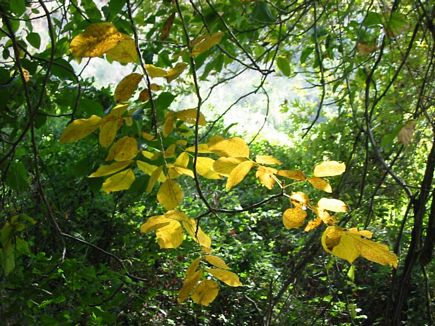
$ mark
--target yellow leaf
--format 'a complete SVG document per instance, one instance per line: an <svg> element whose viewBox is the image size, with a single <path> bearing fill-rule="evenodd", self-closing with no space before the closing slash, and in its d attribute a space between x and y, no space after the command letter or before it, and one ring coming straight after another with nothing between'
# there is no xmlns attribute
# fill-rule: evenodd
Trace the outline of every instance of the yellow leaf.
<svg viewBox="0 0 435 326"><path fill-rule="evenodd" d="M388 246L384 244L375 242L350 233L348 235L353 238L354 242L360 251L361 256L368 260L369 260L382 265L388 265L396 269L398 265L398 257L392 252L390 252Z"/></svg>
<svg viewBox="0 0 435 326"><path fill-rule="evenodd" d="M106 192L107 193L125 190L129 189L131 185L134 181L135 180L135 176L131 168L127 170L123 171L116 174L106 179L102 186L102 190Z"/></svg>
<svg viewBox="0 0 435 326"><path fill-rule="evenodd" d="M194 178L194 174L192 170L186 168L175 166L169 168L169 175L171 179L172 179L176 178L181 175L186 175L192 178Z"/></svg>
<svg viewBox="0 0 435 326"><path fill-rule="evenodd" d="M373 235L373 233L371 231L367 230L359 230L356 228L351 228L346 230L351 233L360 235L368 239L371 239Z"/></svg>
<svg viewBox="0 0 435 326"><path fill-rule="evenodd" d="M213 170L221 175L228 176L234 168L244 161L246 160L242 158L228 157L221 157L213 163Z"/></svg>
<svg viewBox="0 0 435 326"><path fill-rule="evenodd" d="M136 139L133 137L124 136L114 143L110 149L108 156L106 160L124 161L131 160L137 155L138 151L138 145Z"/></svg>
<svg viewBox="0 0 435 326"><path fill-rule="evenodd" d="M167 225L161 227L156 230L156 235L158 243L161 248L176 248L180 246L183 241L183 231L181 225L178 221L171 220Z"/></svg>
<svg viewBox="0 0 435 326"><path fill-rule="evenodd" d="M167 74L167 72L163 69L155 66L151 64L145 64L145 67L148 74L150 78L161 77L165 77Z"/></svg>
<svg viewBox="0 0 435 326"><path fill-rule="evenodd" d="M136 139L132 137L125 136L120 138L117 142L110 147L109 154L107 154L106 161L112 161L110 160L121 161L125 161L130 160L136 157L136 156L139 151L137 148L137 143Z"/></svg>
<svg viewBox="0 0 435 326"><path fill-rule="evenodd" d="M224 260L216 256L210 255L205 255L204 257L207 262L208 262L214 266L221 269L228 270L230 269L226 264Z"/></svg>
<svg viewBox="0 0 435 326"><path fill-rule="evenodd" d="M192 56L195 57L202 53L206 51L215 45L217 45L221 41L223 34L222 32L218 32L211 34L202 36L192 41L193 48L192 49Z"/></svg>
<svg viewBox="0 0 435 326"><path fill-rule="evenodd" d="M137 159L136 163L139 169L143 172L148 175L152 175L152 174L158 167L154 165L149 164L149 163L138 160Z"/></svg>
<svg viewBox="0 0 435 326"><path fill-rule="evenodd" d="M118 130L122 125L123 121L122 117L123 113L127 110L129 104L118 104L113 108L109 114L102 119L100 126L100 132L99 139L100 145L104 147L108 147L112 143L116 136Z"/></svg>
<svg viewBox="0 0 435 326"><path fill-rule="evenodd" d="M168 83L180 76L187 66L187 64L183 62L178 62L175 66L175 67L168 70L167 72L166 79Z"/></svg>
<svg viewBox="0 0 435 326"><path fill-rule="evenodd" d="M163 154L164 157L167 158L173 157L175 156L176 144L172 144L168 146L168 147Z"/></svg>
<svg viewBox="0 0 435 326"><path fill-rule="evenodd" d="M324 232L322 236L322 245L327 252L346 260L352 264L355 259L361 256L369 260L382 265L388 265L397 268L398 262L397 256L392 252L390 252L388 246L369 240L363 236L368 233L362 231L348 230L335 226L329 226Z"/></svg>
<svg viewBox="0 0 435 326"><path fill-rule="evenodd" d="M142 151L141 150L142 155L146 158L150 160L154 160L158 158L159 157L161 153L159 152Z"/></svg>
<svg viewBox="0 0 435 326"><path fill-rule="evenodd" d="M179 221L168 217L168 213L164 215L154 216L148 219L147 222L141 225L141 232L144 233L156 230L156 237L160 248L176 248L182 243L183 239L183 231L181 225Z"/></svg>
<svg viewBox="0 0 435 326"><path fill-rule="evenodd" d="M190 124L195 124L196 122L197 108L192 108L194 109L188 109L176 112L175 114L176 118ZM206 121L204 116L200 111L198 122L199 125L206 125Z"/></svg>
<svg viewBox="0 0 435 326"><path fill-rule="evenodd" d="M318 202L317 207L322 210L326 210L336 212L347 212L348 208L346 204L343 201L335 199L325 198L321 198Z"/></svg>
<svg viewBox="0 0 435 326"><path fill-rule="evenodd" d="M142 90L139 94L138 100L142 102L145 102L149 100L150 96L150 91L146 88Z"/></svg>
<svg viewBox="0 0 435 326"><path fill-rule="evenodd" d="M209 248L211 247L211 240L209 236L205 233L202 231L201 227L198 227L198 232L196 232L197 228L197 224L195 219L189 218L188 218L181 222L183 226L191 237L192 237L194 241L199 243L202 247Z"/></svg>
<svg viewBox="0 0 435 326"><path fill-rule="evenodd" d="M133 120L131 116L126 116L128 117L124 117L123 119L126 125L128 126L132 126L133 124Z"/></svg>
<svg viewBox="0 0 435 326"><path fill-rule="evenodd" d="M231 172L228 177L226 185L226 190L228 191L235 186L241 182L249 172L254 165L255 163L251 161L244 161L235 167Z"/></svg>
<svg viewBox="0 0 435 326"><path fill-rule="evenodd" d="M272 156L266 155L257 155L256 158L256 162L259 164L274 165L278 165L282 164L282 162Z"/></svg>
<svg viewBox="0 0 435 326"><path fill-rule="evenodd" d="M318 217L314 219L309 221L306 226L304 230L306 232L308 232L312 230L317 228L318 226L322 224L322 219Z"/></svg>
<svg viewBox="0 0 435 326"><path fill-rule="evenodd" d="M221 179L220 175L213 170L213 164L216 162L212 159L207 157L197 157L197 162L196 166L198 174L205 178L210 179Z"/></svg>
<svg viewBox="0 0 435 326"><path fill-rule="evenodd" d="M188 166L190 158L189 159L189 154L185 152L182 152L177 158L174 163L175 166L186 168Z"/></svg>
<svg viewBox="0 0 435 326"><path fill-rule="evenodd" d="M223 137L219 135L214 135L209 138L208 145L209 146L213 145L221 141L225 140L224 137Z"/></svg>
<svg viewBox="0 0 435 326"><path fill-rule="evenodd" d="M198 144L198 153L199 153L203 154L212 153L208 148L208 144ZM195 153L195 146L191 146L187 148L186 147L186 151Z"/></svg>
<svg viewBox="0 0 435 326"><path fill-rule="evenodd" d="M91 178L100 177L109 175L119 171L125 168L130 165L131 161L130 159L129 161L119 162L115 162L109 165L103 165L98 168L97 171L93 172L92 174L87 177Z"/></svg>
<svg viewBox="0 0 435 326"><path fill-rule="evenodd" d="M118 131L122 123L116 118L113 118L109 119L104 119L104 120L100 126L99 142L102 147L106 147L110 146L115 138Z"/></svg>
<svg viewBox="0 0 435 326"><path fill-rule="evenodd" d="M298 228L304 224L305 219L307 215L307 212L299 207L294 207L296 208L290 208L285 211L283 215L283 223L285 227L285 228L289 229L294 228Z"/></svg>
<svg viewBox="0 0 435 326"><path fill-rule="evenodd" d="M329 183L329 182L321 178L315 177L307 179L312 185L315 188L319 190L326 191L324 192L332 193L332 188Z"/></svg>
<svg viewBox="0 0 435 326"><path fill-rule="evenodd" d="M151 192L154 186L161 176L162 175L163 167L164 166L159 166L158 168L153 171L151 175L147 185L146 192L149 193Z"/></svg>
<svg viewBox="0 0 435 326"><path fill-rule="evenodd" d="M140 230L141 233L145 233L157 230L159 228L167 225L172 221L166 217L162 215L157 215L159 216L153 216L149 218L146 222L141 225Z"/></svg>
<svg viewBox="0 0 435 326"><path fill-rule="evenodd" d="M131 73L122 79L117 86L115 90L114 96L116 102L124 102L131 98L131 97L136 90L139 84L142 79L142 74L136 73Z"/></svg>
<svg viewBox="0 0 435 326"><path fill-rule="evenodd" d="M174 128L175 116L173 112L168 112L166 116L165 121L163 127L163 136L166 137L172 132Z"/></svg>
<svg viewBox="0 0 435 326"><path fill-rule="evenodd" d="M123 35L123 39L114 47L107 52L106 56L109 62L117 61L123 64L134 63L138 61L138 55L136 49L135 41L130 37L126 35Z"/></svg>
<svg viewBox="0 0 435 326"><path fill-rule="evenodd" d="M192 262L188 268L186 272L186 279L192 277L194 274L198 269L199 265L201 261L201 257L197 257L196 259L192 261Z"/></svg>
<svg viewBox="0 0 435 326"><path fill-rule="evenodd" d="M335 176L340 175L344 173L346 168L345 164L335 161L325 161L315 166L314 171L314 176L317 177L322 177Z"/></svg>
<svg viewBox="0 0 435 326"><path fill-rule="evenodd" d="M183 201L184 195L180 185L176 182L168 178L160 187L159 192L158 190L157 198L159 202L165 209L170 210L176 208Z"/></svg>
<svg viewBox="0 0 435 326"><path fill-rule="evenodd" d="M192 275L188 276L186 272L186 277L184 281L183 280L183 285L179 292L177 299L177 302L180 303L184 302L188 297L195 287L199 281L201 277L201 271L194 271Z"/></svg>
<svg viewBox="0 0 435 326"><path fill-rule="evenodd" d="M301 181L307 180L303 172L299 170L279 170L277 173L277 175L285 177L291 179Z"/></svg>
<svg viewBox="0 0 435 326"><path fill-rule="evenodd" d="M256 176L265 187L271 190L276 182L276 181L274 177L274 173L278 172L277 171L276 169L265 167L260 165L256 172Z"/></svg>
<svg viewBox="0 0 435 326"><path fill-rule="evenodd" d="M76 141L81 139L89 135L99 127L101 122L101 118L93 114L90 118L86 119L77 119L71 122L64 130L60 138L60 143L68 143Z"/></svg>
<svg viewBox="0 0 435 326"><path fill-rule="evenodd" d="M90 57L99 57L116 46L125 36L117 30L112 23L96 23L88 26L84 32L74 37L70 44L71 53L77 58Z"/></svg>
<svg viewBox="0 0 435 326"><path fill-rule="evenodd" d="M151 91L159 91L163 88L161 86L155 83L151 83L150 86Z"/></svg>
<svg viewBox="0 0 435 326"><path fill-rule="evenodd" d="M240 157L249 158L249 147L242 139L238 137L232 138L227 140L223 139L219 141L211 143L208 143L209 150L221 156L228 157Z"/></svg>
<svg viewBox="0 0 435 326"><path fill-rule="evenodd" d="M314 213L320 218L322 222L328 225L332 225L336 223L336 221L334 217L329 214L326 210L321 209L317 207L318 208L313 208Z"/></svg>
<svg viewBox="0 0 435 326"><path fill-rule="evenodd" d="M184 213L178 210L168 210L164 215L165 217L176 220L181 222L189 220L189 217Z"/></svg>
<svg viewBox="0 0 435 326"><path fill-rule="evenodd" d="M115 117L119 117L123 115L123 114L128 108L129 104L127 103L118 103L105 118Z"/></svg>
<svg viewBox="0 0 435 326"><path fill-rule="evenodd" d="M208 306L209 304L215 300L219 291L219 287L217 283L215 281L209 280L203 280L195 289L191 296L193 301L198 304L200 304L204 306Z"/></svg>
<svg viewBox="0 0 435 326"><path fill-rule="evenodd" d="M146 132L142 132L142 137L146 140L150 141L154 140L155 137L152 135Z"/></svg>
<svg viewBox="0 0 435 326"><path fill-rule="evenodd" d="M242 284L240 281L238 276L234 273L230 271L218 268L213 268L205 270L208 272L221 281L230 286L235 287L242 286Z"/></svg>
<svg viewBox="0 0 435 326"><path fill-rule="evenodd" d="M309 198L305 193L301 192L292 192L290 196L290 201L296 206L307 206L309 203Z"/></svg>

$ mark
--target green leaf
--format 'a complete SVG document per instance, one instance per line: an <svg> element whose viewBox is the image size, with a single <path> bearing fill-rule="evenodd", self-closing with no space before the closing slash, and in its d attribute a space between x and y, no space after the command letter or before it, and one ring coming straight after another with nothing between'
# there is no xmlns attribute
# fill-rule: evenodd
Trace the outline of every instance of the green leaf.
<svg viewBox="0 0 435 326"><path fill-rule="evenodd" d="M291 69L288 58L283 57L279 57L276 59L276 63L281 72L286 76L289 77L291 73Z"/></svg>
<svg viewBox="0 0 435 326"><path fill-rule="evenodd" d="M175 98L176 97L172 94L168 92L162 92L156 100L156 106L157 106L159 110L164 110L168 108Z"/></svg>
<svg viewBox="0 0 435 326"><path fill-rule="evenodd" d="M70 63L63 59L59 58L54 60L54 64L52 66L52 73L57 77L63 80L77 80L74 70ZM82 101L81 99L80 102Z"/></svg>
<svg viewBox="0 0 435 326"><path fill-rule="evenodd" d="M256 3L252 16L253 20L254 20L261 23L268 24L273 23L276 19L276 18L272 13L268 4L264 1L256 1Z"/></svg>
<svg viewBox="0 0 435 326"><path fill-rule="evenodd" d="M13 244L10 240L3 248L1 254L2 252L2 265L4 273L6 276L10 274L15 268L15 249Z"/></svg>
<svg viewBox="0 0 435 326"><path fill-rule="evenodd" d="M92 99L86 98L82 98L80 99L79 110L80 114L87 116L89 115L93 115L102 116L104 110L101 104L98 102Z"/></svg>
<svg viewBox="0 0 435 326"><path fill-rule="evenodd" d="M26 4L25 0L13 0L9 2L10 10L15 14L18 16L20 16L25 12L26 8Z"/></svg>
<svg viewBox="0 0 435 326"><path fill-rule="evenodd" d="M306 47L302 52L300 58L300 63L303 64L305 63L309 55L313 52L314 48L312 47Z"/></svg>
<svg viewBox="0 0 435 326"><path fill-rule="evenodd" d="M0 84L6 84L10 79L10 74L8 70L3 68L4 67L0 67Z"/></svg>
<svg viewBox="0 0 435 326"><path fill-rule="evenodd" d="M11 188L17 192L20 193L26 191L29 187L29 176L27 171L24 165L20 162L13 162L10 166L7 172L6 180L6 184Z"/></svg>
<svg viewBox="0 0 435 326"><path fill-rule="evenodd" d="M110 0L109 5L108 4L109 9L110 17L113 18L119 13L126 2L125 0Z"/></svg>
<svg viewBox="0 0 435 326"><path fill-rule="evenodd" d="M370 27L383 24L382 23L382 16L379 14L375 12L368 12L362 23L362 25L366 27Z"/></svg>
<svg viewBox="0 0 435 326"><path fill-rule="evenodd" d="M41 38L39 34L37 33L31 32L33 33L29 33L26 38L29 43L34 47L38 49L40 48L41 42Z"/></svg>
<svg viewBox="0 0 435 326"><path fill-rule="evenodd" d="M407 30L409 25L408 26L407 18L403 15L399 13L395 12L391 15L391 16L390 20L384 26L389 37L394 37L402 33Z"/></svg>

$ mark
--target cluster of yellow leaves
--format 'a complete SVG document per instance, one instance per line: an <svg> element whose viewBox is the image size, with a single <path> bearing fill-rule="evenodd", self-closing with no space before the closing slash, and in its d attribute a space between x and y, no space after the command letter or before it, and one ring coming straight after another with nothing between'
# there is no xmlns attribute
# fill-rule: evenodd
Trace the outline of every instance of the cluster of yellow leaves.
<svg viewBox="0 0 435 326"><path fill-rule="evenodd" d="M334 216L330 215L329 212L346 212L348 208L345 203L340 200L325 198L321 198L318 202L316 206L311 206L309 198L304 192L292 192L289 198L294 207L292 208L288 208L283 214L283 224L288 229L301 227L305 222L307 215L307 209L312 210L317 217L313 220L309 221L305 228L306 232L313 230L322 224L331 225L336 222Z"/></svg>
<svg viewBox="0 0 435 326"><path fill-rule="evenodd" d="M198 115L198 125L202 126L206 125L206 120L203 114L195 108L187 109L177 112L169 111L166 115L164 123L162 127L162 133L165 138L174 130L175 126L176 120L180 120L188 124L196 124L196 119Z"/></svg>
<svg viewBox="0 0 435 326"><path fill-rule="evenodd" d="M137 62L138 56L136 49L135 41L129 36L119 32L112 23L96 23L88 26L84 32L74 37L70 44L70 48L71 52L76 58L80 59L84 57L100 57L104 54L106 54L108 60L123 63Z"/></svg>
<svg viewBox="0 0 435 326"><path fill-rule="evenodd" d="M182 72L186 69L187 65L186 63L182 62L178 62L174 67L167 70L163 69L164 68L157 67L151 64L146 64L145 67L150 78L164 78L166 79L168 83L172 81L182 74Z"/></svg>
<svg viewBox="0 0 435 326"><path fill-rule="evenodd" d="M308 222L304 231L310 231L318 227L323 223L327 225L322 237L322 245L327 252L346 260L352 264L357 257L361 256L371 261L384 265L389 265L397 269L398 258L394 253L390 252L387 246L370 240L372 236L371 232L366 230L348 229L344 229L334 225L336 221L335 217L329 212L339 213L348 212L348 207L342 200L327 198L321 198L315 206L311 205L309 197L304 192L293 192L289 197L290 201L294 207L287 209L283 214L283 224L287 229L298 228L304 225L307 215L307 209L311 210L316 216L316 218ZM345 164L333 161L326 161L315 166L314 171L314 177L307 180L316 188L328 192L332 191L328 182L321 177L337 176L345 172ZM328 187L317 187L320 178L322 183L327 183ZM313 178L317 180L315 184L312 183Z"/></svg>
<svg viewBox="0 0 435 326"><path fill-rule="evenodd" d="M344 162L328 161L316 165L311 177L307 177L302 171L278 169L282 162L270 155L259 155L251 160L249 146L239 136L227 139L220 136L212 136L207 143L187 147L187 141L180 140L159 149L152 142L158 143L153 135L143 132L139 135L152 145L140 152L137 137L125 136L116 140L118 132L123 124L132 125L132 118L126 103L133 97L144 77L139 73L131 73L122 79L116 87L113 98L117 104L105 117L92 116L87 119L76 119L66 127L60 139L62 144L79 140L99 129L99 142L102 147L109 148L105 163L88 177L107 177L101 188L107 193L129 189L135 180L134 161L139 171L149 176L146 192L150 193L158 182L157 200L166 211L163 215L152 216L139 228L143 234L154 231L160 248L178 248L188 234L201 248L203 254L192 262L186 273L183 285L179 292L178 301L183 302L190 296L195 303L207 306L215 299L219 291L219 284L214 280L204 278L215 278L230 286L242 286L241 282L221 258L211 255L211 239L199 226L196 221L177 209L182 203L184 196L183 189L177 180L181 175L194 178L195 172L206 179L221 179L226 177L226 191L230 190L242 182L252 169L256 169L255 176L264 187L271 190L277 183L284 192L287 186L281 178L291 179L297 182L307 182L317 189L332 194L332 188L326 177L341 175L345 170ZM387 246L371 241L371 232L364 230L338 228L334 214L348 211L347 205L339 199L321 198L314 206L304 192L293 192L288 196L292 205L282 214L283 223L287 230L305 225L309 209L317 216L306 224L305 231L310 231L324 224L328 225L322 237L322 245L326 251L351 263L359 256L383 265L389 265L397 268L397 256L389 251ZM137 62L138 58L135 41L128 36L119 32L112 23L99 23L90 25L72 40L70 47L72 53L76 58L105 56L110 61L116 60L122 63ZM160 130L163 137L167 137L175 130L181 132L183 124L197 124L201 126L207 124L204 115L195 108L178 111L168 111ZM168 83L180 76L187 67L187 63L179 62L169 70L149 64L144 65L149 78L165 78ZM196 57L221 42L223 33L201 35L190 43L191 57ZM140 91L137 101L144 102L149 100L152 92L161 91L161 86L153 83ZM399 140L403 143L409 143L416 123L410 123L400 131ZM161 39L168 38L175 16L171 14L161 30ZM216 159L203 154L219 156ZM192 153L200 154L195 157Z"/></svg>
<svg viewBox="0 0 435 326"><path fill-rule="evenodd" d="M333 192L329 182L321 177L341 174L345 168L343 163L333 162L324 162L324 165L317 166L313 178L306 178L305 174L299 170L281 170L270 166L282 165L282 162L272 156L266 155L258 155L253 162L249 157L250 153L248 145L241 138L237 137L226 139L220 136L213 136L207 144L200 144L198 148L198 153L214 153L220 156L213 164L212 170L218 175L227 177L226 189L230 190L244 180L253 167L257 167L256 176L261 184L268 189L272 189L277 182L279 183L278 177L282 177L298 181L308 181L316 188L328 192ZM195 149L191 148L186 150L192 151ZM330 172L326 173L327 169Z"/></svg>
<svg viewBox="0 0 435 326"><path fill-rule="evenodd" d="M372 232L365 230L357 230L356 228L346 229L336 226L329 226L322 235L322 245L325 251L345 260L352 264L354 260L360 256L382 265L388 265L397 269L398 263L398 258L394 253L390 252L388 246L370 240L372 236Z"/></svg>
<svg viewBox="0 0 435 326"><path fill-rule="evenodd" d="M183 228L188 233L193 240L206 250L210 250L211 244L211 238L203 232L194 219L189 217L181 211L175 210L170 210L163 215L153 216L148 219L144 224L142 224L140 229L142 233L148 233L146 232L156 231L156 237L160 248L176 248L180 246L184 238Z"/></svg>
<svg viewBox="0 0 435 326"><path fill-rule="evenodd" d="M126 102L131 98L138 88L140 83L143 78L143 75L138 73L131 73L123 78L117 85L115 90L114 97L116 102ZM183 62L180 62L175 65L175 67L168 70L163 69L149 64L145 65L147 72L148 76L152 78L161 77L165 77L168 82L170 82L180 76L187 66L187 64ZM138 99L140 102L144 102L148 101L150 97L151 91L159 91L163 88L160 85L154 83L150 84L150 89L146 88L142 89L139 94Z"/></svg>
<svg viewBox="0 0 435 326"><path fill-rule="evenodd" d="M243 286L238 277L235 273L231 272L224 260L214 255L207 254L200 257L196 258L191 264L187 270L183 285L179 292L177 300L180 303L184 302L190 295L195 303L207 306L217 297L219 290L219 286L216 281L208 279L203 279L205 272L226 284L233 287ZM212 268L202 267L201 263L207 263L212 266Z"/></svg>
<svg viewBox="0 0 435 326"><path fill-rule="evenodd" d="M89 135L98 129L100 130L99 138L100 146L107 147L111 145L116 136L117 132L122 125L124 120L123 115L126 112L128 105L118 105L113 108L109 114L102 118L94 115L87 119L77 119L71 122L64 130L60 138L60 143L69 143L77 141Z"/></svg>

